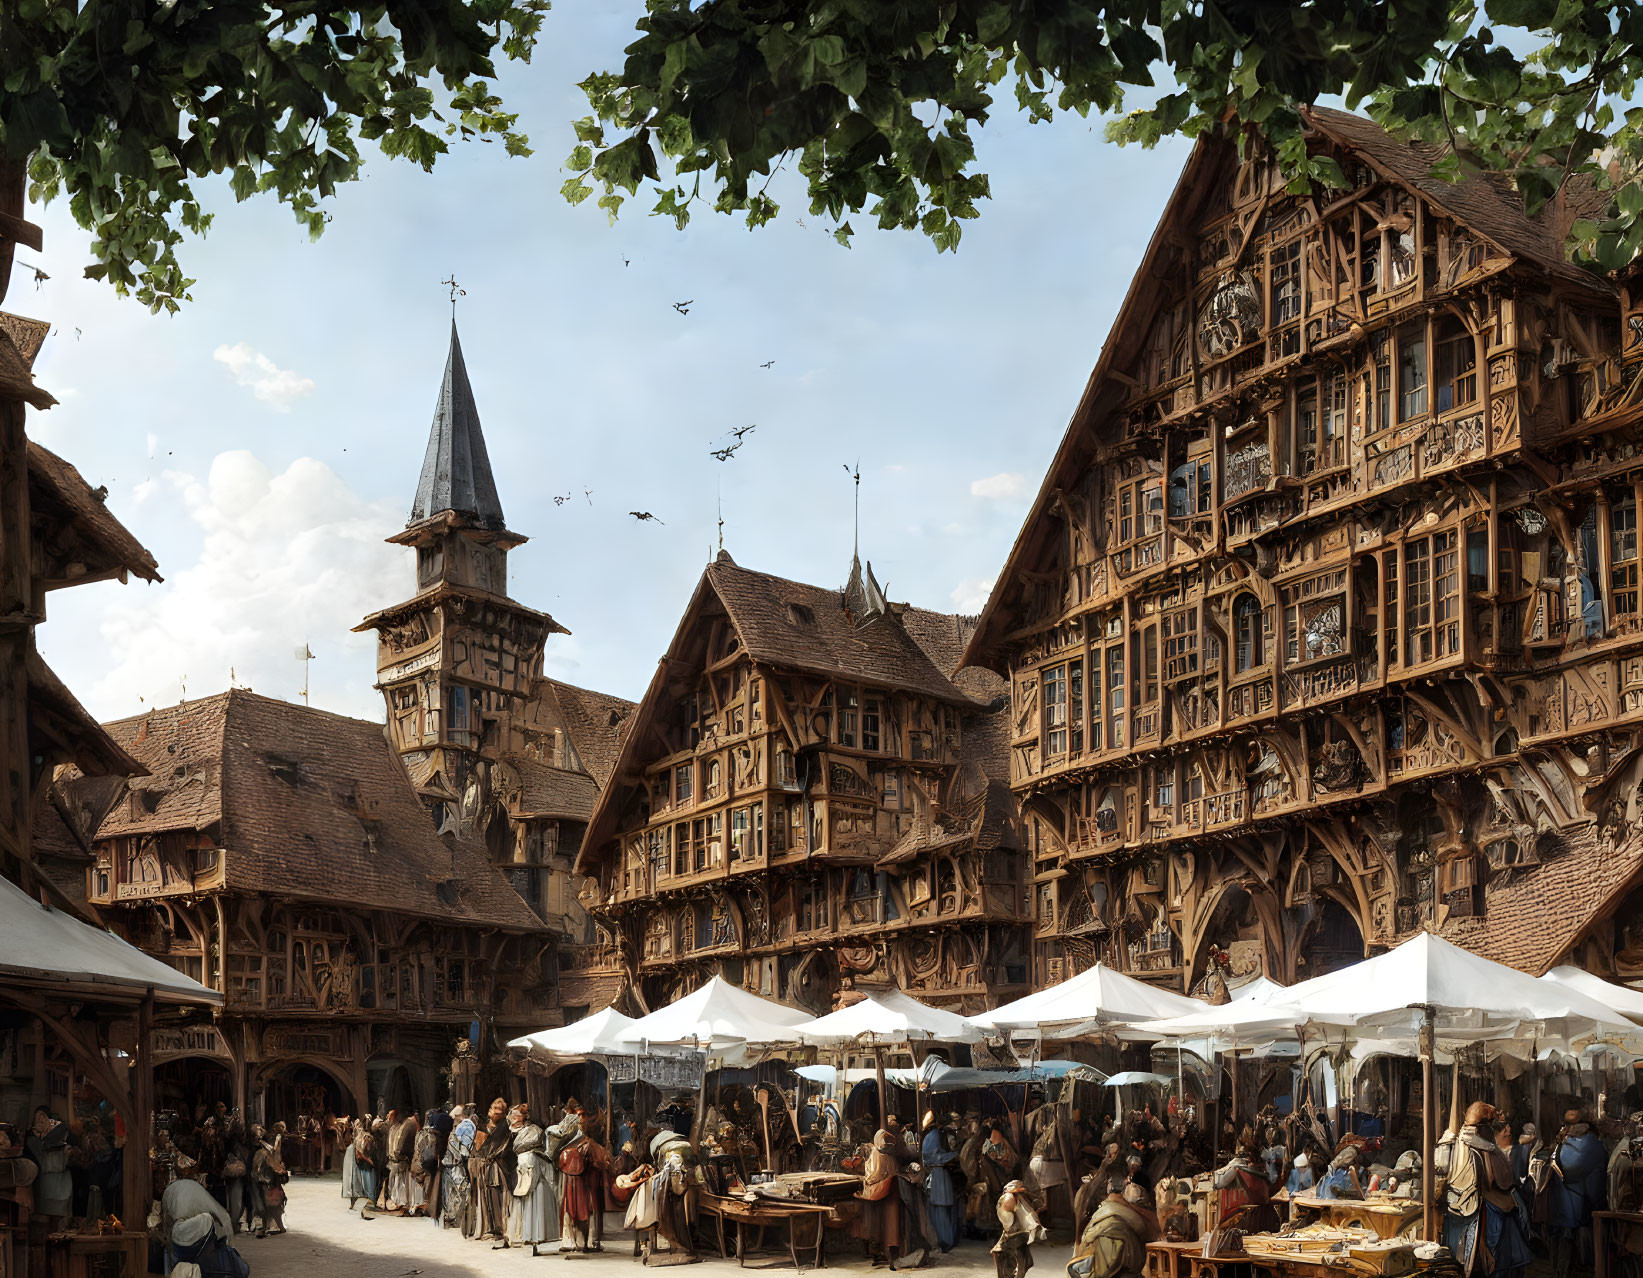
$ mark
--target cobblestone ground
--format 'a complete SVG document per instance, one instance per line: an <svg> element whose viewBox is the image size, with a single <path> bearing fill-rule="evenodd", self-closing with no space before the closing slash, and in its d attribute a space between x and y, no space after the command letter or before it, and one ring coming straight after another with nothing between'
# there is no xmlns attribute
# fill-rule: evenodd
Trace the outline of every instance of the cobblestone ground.
<svg viewBox="0 0 1643 1278"><path fill-rule="evenodd" d="M252 1278L527 1278L567 1262L586 1272L585 1278L616 1278L648 1272L632 1256L632 1235L614 1230L617 1215L609 1215L604 1252L585 1256L531 1255L528 1249L496 1250L424 1220L380 1216L367 1220L346 1210L336 1177L297 1177L288 1184L287 1235L260 1239L243 1234L236 1244L252 1268ZM925 1268L946 1278L991 1277L996 1271L987 1243L967 1240L946 1257L935 1256ZM830 1271L873 1272L857 1245L841 1233L830 1237L826 1266ZM1062 1278L1070 1247L1047 1245L1035 1248L1035 1265L1047 1278ZM736 1259L722 1260L715 1253L697 1265L682 1267L694 1278L730 1278L738 1272ZM786 1253L748 1257L747 1268L793 1269ZM800 1251L807 1270L810 1258Z"/></svg>

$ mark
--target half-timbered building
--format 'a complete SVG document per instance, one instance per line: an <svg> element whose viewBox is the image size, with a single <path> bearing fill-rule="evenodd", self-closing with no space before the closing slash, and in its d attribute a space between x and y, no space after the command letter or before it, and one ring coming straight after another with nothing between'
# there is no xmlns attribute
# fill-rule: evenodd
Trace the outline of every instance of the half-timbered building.
<svg viewBox="0 0 1643 1278"><path fill-rule="evenodd" d="M426 1109L441 1095L436 1068L476 1023L493 1040L540 1027L558 1005L551 938L479 844L436 829L377 725L236 689L106 725L111 736L149 771L108 800L100 789L65 784L71 819L94 829L87 897L136 945L223 994L224 1007L214 1029L156 1039L162 1091L191 1100L215 1099L284 1119L326 1103L334 1113L358 1113L387 1103Z"/></svg>
<svg viewBox="0 0 1643 1278"><path fill-rule="evenodd" d="M1020 831L1006 783L1000 680L984 671L956 672L971 620L888 603L869 569L856 562L844 590L815 587L742 568L724 551L706 569L633 720L590 827L577 867L591 879L583 899L618 940L645 1004L654 1009L717 974L759 994L820 1011L844 988L900 988L938 1005L973 1011L1027 991L1028 975Z"/></svg>
<svg viewBox="0 0 1643 1278"><path fill-rule="evenodd" d="M1208 136L1194 148L965 657L1010 679L1010 778L1026 814L1045 831L1034 869L1034 981L1043 985L1099 959L1181 989L1254 970L1291 982L1428 928L1525 970L1542 971L1571 951L1595 971L1640 972L1638 786L1643 776L1643 628L1637 510L1643 463L1638 437L1643 311L1613 284L1567 261L1563 233L1589 200L1572 190L1533 220L1504 180L1456 171L1442 149L1396 142L1367 120L1323 108L1308 113L1307 147L1339 165L1338 185L1295 193L1261 147Z"/></svg>

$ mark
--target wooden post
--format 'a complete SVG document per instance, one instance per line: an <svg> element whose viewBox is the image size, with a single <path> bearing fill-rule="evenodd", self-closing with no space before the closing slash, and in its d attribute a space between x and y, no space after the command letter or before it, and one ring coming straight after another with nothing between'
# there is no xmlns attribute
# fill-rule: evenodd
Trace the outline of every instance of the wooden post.
<svg viewBox="0 0 1643 1278"><path fill-rule="evenodd" d="M127 1081L129 1089L130 1104L123 1161L122 1223L130 1230L141 1230L146 1227L147 1212L152 1195L152 1178L149 1161L153 1103L152 1031L154 1000L153 991L149 990L139 1006L135 1047Z"/></svg>
<svg viewBox="0 0 1643 1278"><path fill-rule="evenodd" d="M1434 1062L1435 1040L1434 1010L1429 1006L1424 1009L1423 1022L1419 1031L1419 1052L1423 1077L1422 1118L1422 1173L1423 1237L1428 1241L1438 1241L1435 1195L1434 1159L1436 1140L1436 1107Z"/></svg>
<svg viewBox="0 0 1643 1278"><path fill-rule="evenodd" d="M879 1128L884 1130L889 1114L887 1099L887 1087L884 1069L882 1048L875 1045L874 1050L875 1067L879 1102Z"/></svg>
<svg viewBox="0 0 1643 1278"><path fill-rule="evenodd" d="M695 1116L692 1127L691 1140L693 1153L699 1150L703 1126L705 1122L705 1087L709 1060L708 1053L704 1050L702 1056L701 1078L699 1083Z"/></svg>

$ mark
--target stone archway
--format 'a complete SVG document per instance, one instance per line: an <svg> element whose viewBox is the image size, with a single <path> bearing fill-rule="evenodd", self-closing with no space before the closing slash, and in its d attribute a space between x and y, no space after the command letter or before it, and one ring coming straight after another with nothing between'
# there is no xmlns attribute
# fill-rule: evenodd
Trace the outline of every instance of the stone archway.
<svg viewBox="0 0 1643 1278"><path fill-rule="evenodd" d="M282 1120L288 1123L304 1110L306 1102L316 1101L329 1106L333 1115L358 1114L363 1112L362 1103L349 1079L329 1060L311 1056L283 1056L259 1063L253 1073L250 1092L264 1124Z"/></svg>
<svg viewBox="0 0 1643 1278"><path fill-rule="evenodd" d="M220 1101L229 1111L237 1107L234 1072L232 1062L210 1053L188 1053L168 1057L154 1066L154 1110L157 1115L171 1111L193 1118L195 1109L202 1103L210 1110Z"/></svg>
<svg viewBox="0 0 1643 1278"><path fill-rule="evenodd" d="M1362 960L1365 952L1363 932L1351 909L1331 893L1318 896L1316 912L1301 933L1296 948L1299 959L1297 979L1308 979L1335 971Z"/></svg>

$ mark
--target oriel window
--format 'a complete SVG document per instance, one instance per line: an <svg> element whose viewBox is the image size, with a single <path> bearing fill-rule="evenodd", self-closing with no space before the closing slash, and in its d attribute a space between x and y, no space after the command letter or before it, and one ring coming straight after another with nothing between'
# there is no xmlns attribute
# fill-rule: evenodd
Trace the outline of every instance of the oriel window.
<svg viewBox="0 0 1643 1278"><path fill-rule="evenodd" d="M1046 670L1043 675L1042 690L1046 755L1055 757L1064 756L1067 750L1067 679L1065 666L1057 666Z"/></svg>
<svg viewBox="0 0 1643 1278"><path fill-rule="evenodd" d="M1428 409L1428 380L1426 341L1424 329L1414 326L1400 330L1398 337L1398 353L1399 420L1405 422L1425 414Z"/></svg>
<svg viewBox="0 0 1643 1278"><path fill-rule="evenodd" d="M1636 493L1630 485L1609 490L1610 569L1611 597L1616 616L1636 616L1639 612L1639 567Z"/></svg>
<svg viewBox="0 0 1643 1278"><path fill-rule="evenodd" d="M1459 317L1445 317L1438 328L1434 348L1435 380L1435 409L1440 413L1473 404L1478 398L1475 340Z"/></svg>

